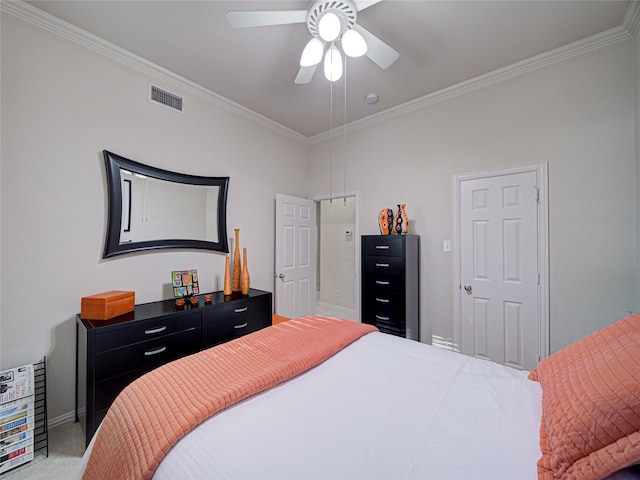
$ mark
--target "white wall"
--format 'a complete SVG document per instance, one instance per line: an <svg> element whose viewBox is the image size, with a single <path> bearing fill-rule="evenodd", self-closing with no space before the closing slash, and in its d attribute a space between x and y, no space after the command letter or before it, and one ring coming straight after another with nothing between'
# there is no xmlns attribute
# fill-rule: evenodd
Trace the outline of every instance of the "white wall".
<svg viewBox="0 0 640 480"><path fill-rule="evenodd" d="M159 85L185 98L184 114L148 102L149 76L3 13L1 28L2 62L1 229L1 281L0 332L0 367L7 368L48 358L48 392L50 420L71 413L74 407L75 315L80 309L80 297L112 289L135 290L137 303L170 298L170 271L196 267L203 292L222 289L224 255L205 251L157 251L102 260L107 214L106 179L101 152L105 149L143 163L165 169L197 175L230 177L227 224L231 238L234 228L240 228L240 245L248 248L252 287L272 291L274 238L274 200L276 192L306 196L304 182L307 177L307 147L187 92L177 91L174 85Z"/></svg>
<svg viewBox="0 0 640 480"><path fill-rule="evenodd" d="M355 276L356 260L355 256L356 248L355 242L360 241L355 235L355 227L356 197L346 197L346 205L341 197L334 199L332 206L328 200L320 201L320 260L319 264L320 274L320 301L355 309ZM351 231L351 235L346 235L347 231Z"/></svg>
<svg viewBox="0 0 640 480"><path fill-rule="evenodd" d="M548 162L550 193L550 344L552 352L588 333L621 317L634 306L635 169L633 147L633 74L631 66L631 42L627 40L531 72L350 133L346 191L360 191L360 234L378 234L377 213L380 208L405 202L412 232L421 235L421 319L423 332L431 325L434 335L451 338L453 334L452 303L452 254L442 252L443 240L452 238L452 175ZM328 184L328 143L322 142L312 147L311 195L324 193Z"/></svg>

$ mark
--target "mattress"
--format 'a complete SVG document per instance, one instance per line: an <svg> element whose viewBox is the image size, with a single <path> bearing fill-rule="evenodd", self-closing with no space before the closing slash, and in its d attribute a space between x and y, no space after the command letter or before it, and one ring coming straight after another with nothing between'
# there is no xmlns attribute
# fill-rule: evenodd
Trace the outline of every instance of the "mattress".
<svg viewBox="0 0 640 480"><path fill-rule="evenodd" d="M495 479L537 479L536 462L540 456L539 437L541 395L539 383L527 380L527 373L479 359L377 332L366 335L318 366L295 378L234 405L205 421L178 442L164 458L154 475L155 480L232 478L237 479L370 479L376 478Z"/></svg>

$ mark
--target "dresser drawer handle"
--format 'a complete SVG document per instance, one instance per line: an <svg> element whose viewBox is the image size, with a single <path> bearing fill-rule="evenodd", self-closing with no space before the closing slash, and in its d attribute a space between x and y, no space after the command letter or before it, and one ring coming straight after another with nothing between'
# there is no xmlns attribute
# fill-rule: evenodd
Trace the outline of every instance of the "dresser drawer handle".
<svg viewBox="0 0 640 480"><path fill-rule="evenodd" d="M386 320L386 321L390 320L390 317L386 317L378 315L375 315L376 319L381 320Z"/></svg>
<svg viewBox="0 0 640 480"><path fill-rule="evenodd" d="M237 329L245 328L248 324L248 322L244 322L246 323L239 325L235 325L234 328Z"/></svg>
<svg viewBox="0 0 640 480"><path fill-rule="evenodd" d="M388 268L390 265L387 263L376 263L375 266L377 267L381 267Z"/></svg>
<svg viewBox="0 0 640 480"><path fill-rule="evenodd" d="M161 326L159 327L154 328L146 330L145 329L145 333L146 335L158 333L163 331L166 330L167 327L165 326Z"/></svg>
<svg viewBox="0 0 640 480"><path fill-rule="evenodd" d="M375 249L388 249L391 247L388 245L376 245Z"/></svg>
<svg viewBox="0 0 640 480"><path fill-rule="evenodd" d="M158 354L163 352L168 348L165 346L160 347L155 349L145 351L144 354L146 356L150 356Z"/></svg>
<svg viewBox="0 0 640 480"><path fill-rule="evenodd" d="M235 313L240 313L244 312L248 310L248 307L243 307L245 308L239 308L234 310Z"/></svg>
<svg viewBox="0 0 640 480"><path fill-rule="evenodd" d="M388 299L380 298L376 297L376 301L382 303L388 303L391 301Z"/></svg>
<svg viewBox="0 0 640 480"><path fill-rule="evenodd" d="M375 280L377 281L375 283L379 285L388 285L391 283L388 281Z"/></svg>

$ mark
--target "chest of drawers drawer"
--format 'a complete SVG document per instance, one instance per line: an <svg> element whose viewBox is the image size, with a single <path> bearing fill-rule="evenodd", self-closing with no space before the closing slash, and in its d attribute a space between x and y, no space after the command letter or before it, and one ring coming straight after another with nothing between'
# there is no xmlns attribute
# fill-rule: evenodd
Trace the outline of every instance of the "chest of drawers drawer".
<svg viewBox="0 0 640 480"><path fill-rule="evenodd" d="M366 257L377 256L388 256L403 257L404 255L403 239L398 236L377 236L375 237L370 237L364 241L362 254Z"/></svg>
<svg viewBox="0 0 640 480"><path fill-rule="evenodd" d="M377 256L373 257L363 257L363 267L366 274L375 274L399 276L403 275L404 269L404 260L400 257Z"/></svg>
<svg viewBox="0 0 640 480"><path fill-rule="evenodd" d="M363 281L363 290L368 298L372 295L387 295L396 294L404 292L404 277L384 274L373 273L365 278Z"/></svg>
<svg viewBox="0 0 640 480"><path fill-rule="evenodd" d="M224 306L208 309L205 316L206 346L208 347L231 340L266 327L271 324L270 305L265 300L254 300L250 302L245 302L239 301L229 306Z"/></svg>

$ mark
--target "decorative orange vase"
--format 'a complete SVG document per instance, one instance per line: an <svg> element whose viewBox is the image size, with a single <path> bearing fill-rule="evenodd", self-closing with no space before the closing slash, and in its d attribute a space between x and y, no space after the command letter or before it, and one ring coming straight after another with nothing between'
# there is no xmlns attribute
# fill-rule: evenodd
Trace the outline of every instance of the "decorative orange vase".
<svg viewBox="0 0 640 480"><path fill-rule="evenodd" d="M382 235L388 235L392 232L393 226L393 213L392 209L386 208L380 210L378 217L379 228Z"/></svg>
<svg viewBox="0 0 640 480"><path fill-rule="evenodd" d="M226 255L226 260L224 282L224 288L223 293L226 297L226 295L231 295L232 291L231 285L230 264L230 260L229 255Z"/></svg>
<svg viewBox="0 0 640 480"><path fill-rule="evenodd" d="M247 250L246 246L243 250L243 264L240 281L241 291L242 295L246 295L249 293L250 285L250 278L247 265Z"/></svg>
<svg viewBox="0 0 640 480"><path fill-rule="evenodd" d="M241 262L240 256L239 237L239 229L234 229L235 233L235 243L233 263L232 283L231 287L233 292L236 292L240 291Z"/></svg>

